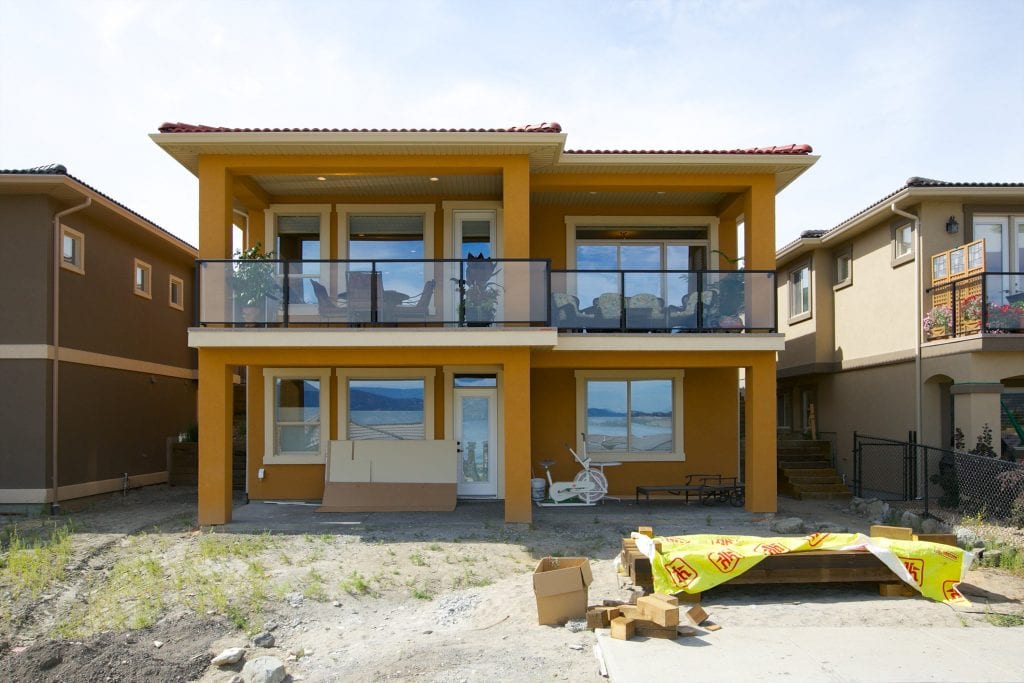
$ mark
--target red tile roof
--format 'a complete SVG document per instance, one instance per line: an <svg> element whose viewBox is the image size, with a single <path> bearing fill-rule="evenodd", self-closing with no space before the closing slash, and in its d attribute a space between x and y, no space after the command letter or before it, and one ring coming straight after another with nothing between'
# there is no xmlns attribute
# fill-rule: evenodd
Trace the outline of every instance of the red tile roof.
<svg viewBox="0 0 1024 683"><path fill-rule="evenodd" d="M566 150L564 154L679 154L683 155L698 154L710 154L783 155L804 155L809 154L813 151L811 146L806 144L789 144L791 145L751 148L723 149L709 150Z"/></svg>
<svg viewBox="0 0 1024 683"><path fill-rule="evenodd" d="M164 123L158 128L161 133L285 133L303 132L324 133L525 133L560 133L563 128L556 122L549 122L504 128L385 128L238 128L198 125L178 122L179 123Z"/></svg>

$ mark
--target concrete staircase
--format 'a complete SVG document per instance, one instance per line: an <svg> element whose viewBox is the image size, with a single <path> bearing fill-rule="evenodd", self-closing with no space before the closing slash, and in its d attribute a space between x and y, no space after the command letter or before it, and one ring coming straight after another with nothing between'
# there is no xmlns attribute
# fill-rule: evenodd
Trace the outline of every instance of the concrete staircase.
<svg viewBox="0 0 1024 683"><path fill-rule="evenodd" d="M789 440L780 439L777 446L778 490L779 494L802 500L850 500L853 495L832 466L831 459L831 447L829 441Z"/></svg>

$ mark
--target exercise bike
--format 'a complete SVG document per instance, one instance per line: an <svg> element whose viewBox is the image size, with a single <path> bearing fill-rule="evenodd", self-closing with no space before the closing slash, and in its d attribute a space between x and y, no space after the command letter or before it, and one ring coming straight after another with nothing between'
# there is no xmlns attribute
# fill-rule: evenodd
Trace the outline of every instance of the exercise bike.
<svg viewBox="0 0 1024 683"><path fill-rule="evenodd" d="M621 462L608 462L594 463L587 454L586 435L582 433L582 457L568 444L564 444L566 448L582 468L576 475L572 482L554 482L549 471L555 460L545 460L540 463L545 471L548 484L548 494L545 500L536 502L538 506L593 506L608 494L608 481L603 469L608 466L618 466Z"/></svg>

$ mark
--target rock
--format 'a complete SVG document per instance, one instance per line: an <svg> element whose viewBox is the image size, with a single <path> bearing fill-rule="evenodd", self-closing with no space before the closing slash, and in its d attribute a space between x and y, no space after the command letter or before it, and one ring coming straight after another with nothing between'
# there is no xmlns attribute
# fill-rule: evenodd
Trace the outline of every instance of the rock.
<svg viewBox="0 0 1024 683"><path fill-rule="evenodd" d="M863 514L866 507L868 501L865 499L857 497L853 497L851 501L849 507L850 511L855 513L861 515Z"/></svg>
<svg viewBox="0 0 1024 683"><path fill-rule="evenodd" d="M59 665L62 661L62 657L59 655L51 655L39 663L38 668L43 671L51 669Z"/></svg>
<svg viewBox="0 0 1024 683"><path fill-rule="evenodd" d="M796 517L788 517L786 518L778 518L772 521L770 528L773 532L784 534L796 534L804 532L805 528L803 519Z"/></svg>
<svg viewBox="0 0 1024 683"><path fill-rule="evenodd" d="M264 631L272 631L276 630L279 626L277 622L272 620L265 623L264 627Z"/></svg>
<svg viewBox="0 0 1024 683"><path fill-rule="evenodd" d="M901 526L912 528L916 531L920 531L922 520L921 516L911 511L908 510L903 512L900 518L900 522Z"/></svg>
<svg viewBox="0 0 1024 683"><path fill-rule="evenodd" d="M164 643L163 641L158 640L154 640L153 642L153 646L158 649L162 647L163 647Z"/></svg>
<svg viewBox="0 0 1024 683"><path fill-rule="evenodd" d="M829 522L826 522L817 524L816 530L817 532L826 533L848 533L849 529L844 526Z"/></svg>
<svg viewBox="0 0 1024 683"><path fill-rule="evenodd" d="M341 602L337 600L333 600L335 601L332 601L332 606L336 607L340 607L341 606Z"/></svg>
<svg viewBox="0 0 1024 683"><path fill-rule="evenodd" d="M243 656L245 652L245 648L239 647L232 647L224 650L210 661L212 665L221 666L229 665L237 663Z"/></svg>
<svg viewBox="0 0 1024 683"><path fill-rule="evenodd" d="M958 545L962 547L974 547L979 540L977 534L972 530L966 527L960 526L956 526L953 531L956 537Z"/></svg>
<svg viewBox="0 0 1024 683"><path fill-rule="evenodd" d="M240 674L236 674L230 678L226 683L245 683L244 678Z"/></svg>
<svg viewBox="0 0 1024 683"><path fill-rule="evenodd" d="M871 520L877 523L883 522L887 518L890 513L890 506L883 501L875 499L866 505L865 510L865 515Z"/></svg>
<svg viewBox="0 0 1024 683"><path fill-rule="evenodd" d="M582 619L570 619L566 622L565 627L572 632L580 632L586 630L586 621Z"/></svg>
<svg viewBox="0 0 1024 683"><path fill-rule="evenodd" d="M982 553L982 559L985 565L997 567L1000 565L1002 552L999 550L987 550Z"/></svg>
<svg viewBox="0 0 1024 683"><path fill-rule="evenodd" d="M285 679L286 675L285 666L280 660L275 657L267 656L261 656L248 661L244 666L242 670L242 677L245 683L280 683Z"/></svg>
<svg viewBox="0 0 1024 683"><path fill-rule="evenodd" d="M264 648L270 648L274 646L276 642L276 639L274 635L268 631L264 631L255 635L252 639L253 646Z"/></svg>
<svg viewBox="0 0 1024 683"><path fill-rule="evenodd" d="M922 522L921 528L923 533L928 534L946 533L947 531L945 525L933 518L925 518Z"/></svg>

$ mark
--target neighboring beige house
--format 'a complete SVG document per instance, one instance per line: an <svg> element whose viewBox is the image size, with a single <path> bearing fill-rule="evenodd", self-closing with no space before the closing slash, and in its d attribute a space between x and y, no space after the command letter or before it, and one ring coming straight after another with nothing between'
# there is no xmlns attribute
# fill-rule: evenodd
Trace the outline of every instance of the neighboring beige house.
<svg viewBox="0 0 1024 683"><path fill-rule="evenodd" d="M1015 302L1024 299L1024 183L986 183L944 182L917 177L829 231L809 231L777 252L777 287L780 330L787 338L778 363L778 427L807 432L812 405L816 430L836 433L839 472L851 476L853 431L904 441L916 425L916 360L920 341L922 414L920 443L948 448L955 428L963 430L969 448L988 424L994 432L998 451L1002 402L1016 407L1024 397L1024 324L1013 314ZM923 330L922 318L945 295L955 322L946 334ZM950 265L950 249L955 272L962 259L964 276L952 276L957 284L933 287L933 261L937 272ZM978 321L965 320L972 303L981 314ZM979 240L970 253L973 263L968 265L968 245ZM969 265L974 265L978 274L967 276ZM919 274L917 252L924 254Z"/></svg>

